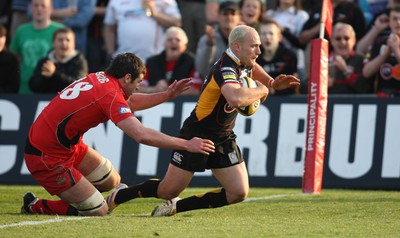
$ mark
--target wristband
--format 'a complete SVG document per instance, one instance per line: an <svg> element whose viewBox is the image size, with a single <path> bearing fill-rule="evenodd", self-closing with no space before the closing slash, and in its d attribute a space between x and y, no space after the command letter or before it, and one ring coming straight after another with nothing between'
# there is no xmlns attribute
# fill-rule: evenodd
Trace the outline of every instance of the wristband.
<svg viewBox="0 0 400 238"><path fill-rule="evenodd" d="M273 86L272 86L275 81L273 78L270 78L268 82L268 87L273 88Z"/></svg>

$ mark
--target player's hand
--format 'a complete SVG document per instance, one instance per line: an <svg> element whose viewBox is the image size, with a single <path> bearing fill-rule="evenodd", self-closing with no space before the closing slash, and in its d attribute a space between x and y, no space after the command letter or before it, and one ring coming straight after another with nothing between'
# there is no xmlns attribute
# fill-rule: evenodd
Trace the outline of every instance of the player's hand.
<svg viewBox="0 0 400 238"><path fill-rule="evenodd" d="M275 78L275 80L272 85L273 89L280 90L282 90L293 86L297 86L300 85L300 79L299 79L293 75L287 75L281 74Z"/></svg>
<svg viewBox="0 0 400 238"><path fill-rule="evenodd" d="M191 84L191 78L186 78L182 79L178 80L180 81L175 80L167 89L166 91L169 98L174 98L178 96L190 88Z"/></svg>
<svg viewBox="0 0 400 238"><path fill-rule="evenodd" d="M190 140L189 141L187 150L190 152L203 154L208 155L211 153L215 152L215 148L214 144L211 140L195 137Z"/></svg>
<svg viewBox="0 0 400 238"><path fill-rule="evenodd" d="M261 98L260 99L261 103L265 101L267 98L269 94L269 90L267 86L266 86L260 82L256 80L255 81L255 82L257 86L258 87L262 87L265 91L265 95Z"/></svg>

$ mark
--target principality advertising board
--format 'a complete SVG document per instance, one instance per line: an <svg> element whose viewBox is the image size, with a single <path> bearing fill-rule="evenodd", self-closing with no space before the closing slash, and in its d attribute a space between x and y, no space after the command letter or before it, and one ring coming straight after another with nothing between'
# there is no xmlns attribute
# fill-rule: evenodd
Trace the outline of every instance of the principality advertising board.
<svg viewBox="0 0 400 238"><path fill-rule="evenodd" d="M329 96L328 101L325 155L323 178L323 187L328 188L378 189L400 189L400 98L382 99L365 96ZM238 115L234 132L238 135L237 141L245 157L251 187L300 187L304 170L304 159L307 146L306 135L307 111L307 97L303 95L287 97L269 97L253 116L246 117ZM26 137L31 124L52 97L45 95L11 95L1 94L0 99L0 184L37 184L30 175L23 160L23 154ZM137 183L149 178L157 177L162 178L167 168L171 155L171 150L140 145L109 121L90 130L84 137L84 141L107 157L121 174L123 182L128 184ZM177 136L181 125L196 104L196 97L181 97L147 110L135 112L135 116L146 126L163 132L167 134ZM214 177L208 172L196 174L190 186L218 186Z"/></svg>

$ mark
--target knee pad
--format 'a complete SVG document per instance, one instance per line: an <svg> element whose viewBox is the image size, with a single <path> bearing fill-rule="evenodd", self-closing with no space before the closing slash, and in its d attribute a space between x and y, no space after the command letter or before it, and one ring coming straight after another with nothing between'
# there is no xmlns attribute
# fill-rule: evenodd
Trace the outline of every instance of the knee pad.
<svg viewBox="0 0 400 238"><path fill-rule="evenodd" d="M83 201L78 203L73 203L70 205L74 207L83 215L89 215L94 212L95 212L103 207L102 206L105 204L105 200L104 198L100 192L96 190L90 197Z"/></svg>
<svg viewBox="0 0 400 238"><path fill-rule="evenodd" d="M111 173L113 169L113 167L110 161L107 159L103 157L103 161L93 172L86 176L87 179L94 185L99 185L106 181L111 175Z"/></svg>

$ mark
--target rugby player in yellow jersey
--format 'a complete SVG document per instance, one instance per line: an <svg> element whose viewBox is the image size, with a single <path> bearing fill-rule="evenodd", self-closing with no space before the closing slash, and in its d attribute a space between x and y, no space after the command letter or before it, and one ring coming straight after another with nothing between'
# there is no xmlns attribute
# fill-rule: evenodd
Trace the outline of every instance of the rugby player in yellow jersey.
<svg viewBox="0 0 400 238"><path fill-rule="evenodd" d="M266 85L279 90L299 84L299 79L291 75L280 75L273 80L256 62L256 58L261 54L259 47L261 43L257 31L253 28L241 24L233 29L229 37L229 47L217 62L213 65L205 79L197 104L191 114L185 121L180 131L180 137L186 139L197 137L213 140L215 147L215 152L206 155L179 150L173 150L168 170L163 180L153 179L126 188L122 186L114 191L107 199L110 211L119 204L138 197L158 197L166 200L163 204L156 207L152 212L152 216L170 216L181 212L198 209L214 208L241 202L247 197L249 190L249 184L247 170L241 153L236 143L236 136L233 130L238 113L235 108L246 106L259 99L263 102L269 94ZM188 186L195 172L202 172L209 168L221 185L221 188L201 194L182 199L177 196ZM246 76L256 79L257 88L252 88L241 87L239 79Z"/></svg>

